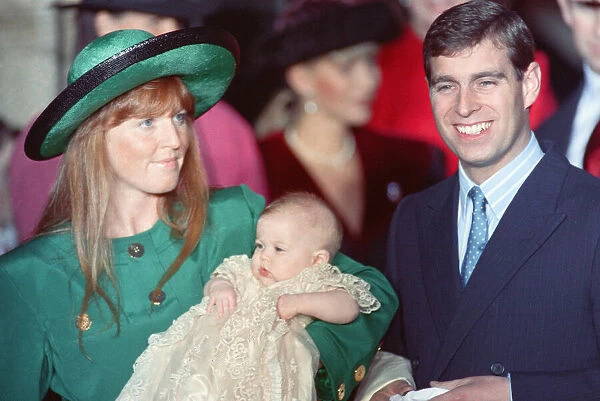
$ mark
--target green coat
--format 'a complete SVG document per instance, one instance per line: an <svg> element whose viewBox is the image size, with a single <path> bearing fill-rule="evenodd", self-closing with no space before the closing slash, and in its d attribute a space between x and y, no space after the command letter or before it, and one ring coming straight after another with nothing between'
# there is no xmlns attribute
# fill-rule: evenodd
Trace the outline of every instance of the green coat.
<svg viewBox="0 0 600 401"><path fill-rule="evenodd" d="M265 201L245 186L216 191L211 198L206 228L199 245L174 276L165 285L166 300L160 305L151 307L148 295L180 249L181 242L170 237L168 227L160 221L147 232L113 241L114 263L121 304L120 316L121 328L117 336L115 326L107 327L112 315L103 301L91 302L88 311L93 324L83 335L83 344L89 359L80 351L75 320L80 310L84 291L84 280L68 233L41 236L0 257L0 292L3 306L0 315L0 400L41 400L49 388L67 400L113 401L132 373L132 364L145 348L149 335L167 329L173 320L201 300L204 285L217 265L226 257L236 254L252 254L256 223ZM323 399L346 399L362 375L354 373L360 365L367 366L398 306L398 302L390 285L378 270L360 265L341 254L333 261L345 272L357 275L371 284L373 293L382 303L382 309L369 315L362 315L350 325L334 325L317 321L307 328L319 350L327 373L318 375L317 386ZM143 244L144 254L136 259L128 255L128 247L133 243Z"/></svg>

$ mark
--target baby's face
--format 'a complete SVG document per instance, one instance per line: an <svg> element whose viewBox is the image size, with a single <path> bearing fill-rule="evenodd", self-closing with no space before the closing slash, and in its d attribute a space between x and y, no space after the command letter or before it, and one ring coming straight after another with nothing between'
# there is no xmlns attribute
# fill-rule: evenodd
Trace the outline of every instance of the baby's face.
<svg viewBox="0 0 600 401"><path fill-rule="evenodd" d="M260 218L257 225L257 233L254 252L252 258L252 267L253 275L265 285L270 285L276 282L289 279L297 275L305 268L313 264L316 245L315 236L311 234L312 229L307 227L298 216L286 211L269 214Z"/></svg>

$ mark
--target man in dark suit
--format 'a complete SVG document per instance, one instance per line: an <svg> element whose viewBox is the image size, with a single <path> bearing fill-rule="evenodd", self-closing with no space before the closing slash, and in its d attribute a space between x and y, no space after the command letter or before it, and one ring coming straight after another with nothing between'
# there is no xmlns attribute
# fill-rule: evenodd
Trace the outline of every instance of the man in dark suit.
<svg viewBox="0 0 600 401"><path fill-rule="evenodd" d="M540 140L551 140L556 143L557 149L565 155L573 165L584 168L596 175L599 174L585 161L586 149L598 142L591 139L595 127L600 120L600 18L600 0L557 0L564 21L571 28L573 40L577 51L583 62L583 80L560 106L559 110L537 130L536 134ZM600 127L596 133L600 137Z"/></svg>
<svg viewBox="0 0 600 401"><path fill-rule="evenodd" d="M459 159L459 172L436 186L402 200L391 225L387 274L401 301L398 323L390 329L385 348L410 358L417 387L437 386L451 390L432 400L517 401L600 400L600 181L572 165L555 150L541 148L530 128L529 109L538 96L541 77L534 55L534 43L529 29L517 14L491 0L474 0L447 10L433 23L424 41L424 58L432 108L440 134Z"/></svg>

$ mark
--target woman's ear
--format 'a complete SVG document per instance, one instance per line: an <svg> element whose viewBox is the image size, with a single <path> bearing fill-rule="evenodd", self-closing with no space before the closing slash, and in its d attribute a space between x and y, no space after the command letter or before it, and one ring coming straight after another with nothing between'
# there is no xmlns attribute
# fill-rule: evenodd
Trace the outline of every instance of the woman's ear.
<svg viewBox="0 0 600 401"><path fill-rule="evenodd" d="M309 97L314 94L314 90L312 76L312 68L304 63L300 63L288 67L285 72L285 79L287 84L293 92L302 97Z"/></svg>
<svg viewBox="0 0 600 401"><path fill-rule="evenodd" d="M321 249L313 253L313 255L312 264L315 265L324 264L329 262L330 260L330 255L329 251Z"/></svg>
<svg viewBox="0 0 600 401"><path fill-rule="evenodd" d="M572 23L573 17L572 13L571 4L568 2L571 0L557 0L558 5L560 9L562 17L565 23L570 27Z"/></svg>

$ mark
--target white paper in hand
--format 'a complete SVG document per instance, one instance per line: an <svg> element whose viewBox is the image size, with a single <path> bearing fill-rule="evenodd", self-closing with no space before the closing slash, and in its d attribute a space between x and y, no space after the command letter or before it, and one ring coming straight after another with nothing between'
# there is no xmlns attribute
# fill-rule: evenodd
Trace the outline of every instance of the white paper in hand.
<svg viewBox="0 0 600 401"><path fill-rule="evenodd" d="M427 401L436 396L447 392L448 390L440 388L427 388L420 390L416 391L412 391L403 396L398 394L391 396L389 400L392 401Z"/></svg>

